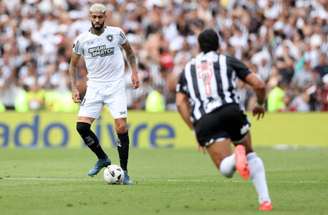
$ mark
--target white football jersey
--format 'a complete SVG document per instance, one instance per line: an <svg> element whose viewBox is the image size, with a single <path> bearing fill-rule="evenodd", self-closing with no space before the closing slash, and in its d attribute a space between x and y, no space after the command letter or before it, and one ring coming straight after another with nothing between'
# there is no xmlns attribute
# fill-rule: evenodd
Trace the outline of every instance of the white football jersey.
<svg viewBox="0 0 328 215"><path fill-rule="evenodd" d="M88 79L88 85L95 83L103 83L121 80L124 78L124 59L123 54L121 50L121 45L127 41L124 33L121 28L106 26L103 33L99 36L90 32L85 32L78 36L74 43L73 48L73 52L84 57L85 62L88 73L87 75Z"/></svg>

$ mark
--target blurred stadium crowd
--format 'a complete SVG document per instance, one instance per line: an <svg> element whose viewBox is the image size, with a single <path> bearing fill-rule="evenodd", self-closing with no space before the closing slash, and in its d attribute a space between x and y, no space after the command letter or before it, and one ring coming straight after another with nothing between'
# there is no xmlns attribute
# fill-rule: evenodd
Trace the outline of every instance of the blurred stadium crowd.
<svg viewBox="0 0 328 215"><path fill-rule="evenodd" d="M208 0L148 0L140 1L118 0L99 1L109 6L107 24L122 27L139 58L139 68L142 84L140 89L132 90L127 69L128 104L130 109L144 109L151 111L174 110L174 95L176 80L186 62L197 53L197 35L203 28L214 27L220 34L221 52L234 56L246 63L252 71L257 72L268 84L268 98L267 107L269 111L328 111L328 0ZM88 9L89 5L97 1L79 0L1 0L0 5L0 111L13 110L22 112L32 110L75 111L77 106L72 103L69 83L68 68L73 41L79 33L89 30ZM254 93L240 82L240 99L248 111L255 103ZM79 86L83 89L86 71L82 61L79 71Z"/></svg>

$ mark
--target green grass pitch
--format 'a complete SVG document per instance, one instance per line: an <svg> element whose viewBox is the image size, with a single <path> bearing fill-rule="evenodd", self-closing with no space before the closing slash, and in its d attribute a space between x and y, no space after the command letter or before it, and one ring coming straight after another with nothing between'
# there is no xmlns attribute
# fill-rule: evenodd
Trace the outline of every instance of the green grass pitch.
<svg viewBox="0 0 328 215"><path fill-rule="evenodd" d="M94 178L86 177L87 170L94 164L95 158L87 149L41 149L37 150L19 149L0 149L0 215L22 214L27 215L63 215L67 214L72 215L134 214L138 215L169 214L183 215L202 214L222 214L227 215L238 214L263 214L257 211L257 197L251 182L245 182L237 175L231 180L226 179L219 175L208 157L192 149L132 149L130 153L130 174L136 183L132 186L106 185L102 179L102 173ZM328 214L328 170L328 148L294 149L279 151L268 148L260 148L256 151L264 159L274 210L268 214L304 214L319 215ZM107 149L115 163L118 163L116 150Z"/></svg>

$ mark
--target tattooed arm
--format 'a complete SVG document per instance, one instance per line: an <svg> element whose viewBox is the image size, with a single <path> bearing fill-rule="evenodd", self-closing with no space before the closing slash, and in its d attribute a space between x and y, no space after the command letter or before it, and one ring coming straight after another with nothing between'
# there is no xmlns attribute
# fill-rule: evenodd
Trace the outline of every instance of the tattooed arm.
<svg viewBox="0 0 328 215"><path fill-rule="evenodd" d="M127 40L122 46L125 51L129 65L130 65L132 72L131 77L133 88L135 89L139 87L139 79L137 71L137 61L136 56L133 51L131 46Z"/></svg>

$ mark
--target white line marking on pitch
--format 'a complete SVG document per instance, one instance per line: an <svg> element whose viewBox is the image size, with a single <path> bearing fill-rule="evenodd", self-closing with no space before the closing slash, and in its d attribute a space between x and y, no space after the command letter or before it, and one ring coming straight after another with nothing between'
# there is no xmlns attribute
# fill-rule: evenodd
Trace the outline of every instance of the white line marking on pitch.
<svg viewBox="0 0 328 215"><path fill-rule="evenodd" d="M87 178L61 178L39 177L5 177L1 179L3 180L10 180L25 181L23 180L29 181L27 180L34 181L99 181L99 179L93 178L95 179ZM1 180L0 181L1 183Z"/></svg>
<svg viewBox="0 0 328 215"><path fill-rule="evenodd" d="M102 181L102 179L98 178L59 178L53 177L55 178L47 177L5 177L0 180L1 181L13 181L68 181L75 182L88 181L93 182L98 181ZM212 180L192 179L167 179L167 180L152 178L148 178L150 179L144 179L138 180L136 181L148 183L147 182L170 182L174 183L187 182L194 182L198 183L199 182L203 183L210 182L217 182L216 180ZM295 181L282 180L278 181L269 181L269 183L274 184L278 183L287 184L328 184L328 182L324 181L310 180L301 180ZM222 182L227 183L245 183L245 181L236 179L238 180L225 180Z"/></svg>
<svg viewBox="0 0 328 215"><path fill-rule="evenodd" d="M323 181L309 180L291 181L286 181L282 180L280 181L271 181L268 183L278 183L295 184L327 184L328 182ZM186 179L188 180L182 179L168 179L168 182L200 182L204 183L209 182L217 182L214 180L209 180L191 179ZM229 183L245 183L245 181L241 180L226 180L222 182Z"/></svg>

